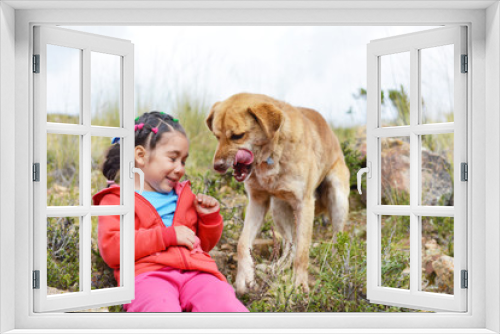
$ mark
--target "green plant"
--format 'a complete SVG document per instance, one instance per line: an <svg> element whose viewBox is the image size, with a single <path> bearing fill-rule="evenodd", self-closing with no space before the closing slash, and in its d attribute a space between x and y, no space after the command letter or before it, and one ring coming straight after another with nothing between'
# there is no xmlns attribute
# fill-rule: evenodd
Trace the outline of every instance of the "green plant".
<svg viewBox="0 0 500 334"><path fill-rule="evenodd" d="M79 225L78 218L47 218L47 285L58 289L70 291L79 291L79 268L80 264L79 255Z"/></svg>
<svg viewBox="0 0 500 334"><path fill-rule="evenodd" d="M341 146L346 164L349 169L350 173L350 188L357 188L357 172L362 168L366 167L366 156L361 158L361 153L353 147L352 142L352 138L341 141ZM362 178L362 185L366 190L366 178Z"/></svg>
<svg viewBox="0 0 500 334"><path fill-rule="evenodd" d="M402 84L398 90L394 89L388 90L389 100L397 110L397 114L396 119L394 123L391 122L390 125L394 125L398 126L405 125L410 125L410 103L408 94L404 88Z"/></svg>

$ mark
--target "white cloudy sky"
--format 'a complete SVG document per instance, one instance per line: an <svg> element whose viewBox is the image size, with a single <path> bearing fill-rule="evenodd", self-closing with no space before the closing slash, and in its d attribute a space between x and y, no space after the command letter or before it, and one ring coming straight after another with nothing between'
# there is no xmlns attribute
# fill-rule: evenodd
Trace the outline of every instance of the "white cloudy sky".
<svg viewBox="0 0 500 334"><path fill-rule="evenodd" d="M364 102L353 97L361 88L366 88L366 46L371 40L429 29L433 27L358 27L304 26L213 26L109 27L65 27L93 33L131 40L135 46L135 91L136 106L150 110L168 111L176 100L184 96L195 98L207 106L240 92L263 93L299 106L304 106L316 109L335 125L361 124L365 122L366 114ZM386 74L388 80L385 88L396 88L409 74L403 69L410 67L394 63ZM114 86L108 65L96 70L103 78L94 81L104 96L113 95L113 90L107 87ZM63 102L63 97L53 97L48 104L48 110L61 110L68 102ZM426 101L427 107L438 104L443 108L450 108L449 103L429 96ZM449 74L446 70L442 75L433 78L435 84L445 82L449 84ZM437 59L431 62L438 73L443 64ZM351 109L353 114L346 114Z"/></svg>

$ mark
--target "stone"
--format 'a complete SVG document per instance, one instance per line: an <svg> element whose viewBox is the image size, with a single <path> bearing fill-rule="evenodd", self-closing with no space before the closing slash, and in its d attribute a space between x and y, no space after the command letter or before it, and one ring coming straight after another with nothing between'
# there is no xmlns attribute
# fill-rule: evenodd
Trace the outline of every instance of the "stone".
<svg viewBox="0 0 500 334"><path fill-rule="evenodd" d="M454 283L454 258L446 255L442 255L442 256L433 262L432 261L432 266L435 272L437 277L436 279L436 283L440 292L453 293Z"/></svg>
<svg viewBox="0 0 500 334"><path fill-rule="evenodd" d="M273 247L274 247L274 243L272 239L255 239L255 240L252 247L253 249L253 253L265 259L269 259L272 253Z"/></svg>
<svg viewBox="0 0 500 334"><path fill-rule="evenodd" d="M446 158L438 154L423 148L422 153L422 204L432 206L440 205L449 206L453 206L453 183L450 175L451 167L450 163L446 159Z"/></svg>
<svg viewBox="0 0 500 334"><path fill-rule="evenodd" d="M209 254L215 261L219 270L220 271L224 273L227 265L227 256L226 252L212 249L209 253Z"/></svg>
<svg viewBox="0 0 500 334"><path fill-rule="evenodd" d="M404 193L409 194L410 188L410 142L397 138L385 138L383 142L383 147L381 157L382 189L382 196L388 204L398 204L393 202L394 193L399 194ZM422 148L422 205L427 205L432 206L441 205L446 206L453 205L453 183L450 174L451 166L444 156L440 155L425 148Z"/></svg>

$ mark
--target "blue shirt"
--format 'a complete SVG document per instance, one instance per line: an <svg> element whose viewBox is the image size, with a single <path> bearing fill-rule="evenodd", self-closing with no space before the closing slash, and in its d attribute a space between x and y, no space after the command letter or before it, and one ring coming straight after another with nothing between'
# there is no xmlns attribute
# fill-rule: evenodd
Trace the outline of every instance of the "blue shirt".
<svg viewBox="0 0 500 334"><path fill-rule="evenodd" d="M145 191L142 192L142 196L146 198L153 206L157 211L166 227L172 226L175 211L178 199L178 195L173 190L168 193L164 194L159 192Z"/></svg>

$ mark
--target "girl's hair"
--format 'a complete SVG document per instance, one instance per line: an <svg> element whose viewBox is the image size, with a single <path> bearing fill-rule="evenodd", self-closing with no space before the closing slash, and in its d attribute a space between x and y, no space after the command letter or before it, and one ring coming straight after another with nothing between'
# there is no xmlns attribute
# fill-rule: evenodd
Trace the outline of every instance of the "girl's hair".
<svg viewBox="0 0 500 334"><path fill-rule="evenodd" d="M177 119L166 113L155 111L151 111L140 116L135 119L135 146L143 145L148 150L154 150L158 141L161 137L163 133L176 131L187 137L185 131ZM111 146L110 146L105 154L105 159L102 166L103 175L109 180L114 180L120 168L120 142L118 141Z"/></svg>

